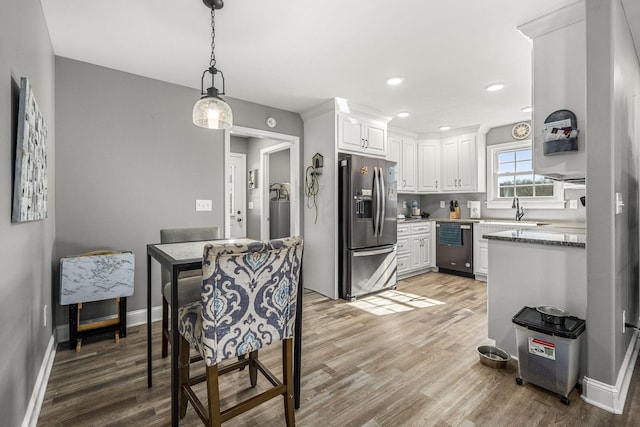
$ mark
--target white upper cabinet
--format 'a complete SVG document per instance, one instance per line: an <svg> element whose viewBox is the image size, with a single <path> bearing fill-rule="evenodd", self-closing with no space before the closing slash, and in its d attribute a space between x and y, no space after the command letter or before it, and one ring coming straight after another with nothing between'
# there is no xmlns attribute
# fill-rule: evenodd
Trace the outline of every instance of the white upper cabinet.
<svg viewBox="0 0 640 427"><path fill-rule="evenodd" d="M398 163L397 172L398 192L415 192L417 189L417 145L415 136L402 134L390 129L388 139L388 152L387 159Z"/></svg>
<svg viewBox="0 0 640 427"><path fill-rule="evenodd" d="M417 169L418 175L417 191L423 193L430 193L439 192L441 187L440 166L440 140L419 140L417 143L418 156L418 165Z"/></svg>
<svg viewBox="0 0 640 427"><path fill-rule="evenodd" d="M338 114L338 149L341 151L347 151L374 156L386 157L387 152L386 142L387 136L387 126L385 122L367 119L350 114L341 114Z"/></svg>
<svg viewBox="0 0 640 427"><path fill-rule="evenodd" d="M441 166L442 174L442 192L472 192L478 190L478 173L479 159L476 141L476 135L470 134L447 138L442 141L442 162Z"/></svg>

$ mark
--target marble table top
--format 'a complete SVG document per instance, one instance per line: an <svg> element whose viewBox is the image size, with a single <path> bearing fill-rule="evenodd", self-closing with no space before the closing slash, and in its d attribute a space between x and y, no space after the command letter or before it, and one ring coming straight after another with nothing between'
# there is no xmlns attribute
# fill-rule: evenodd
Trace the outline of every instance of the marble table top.
<svg viewBox="0 0 640 427"><path fill-rule="evenodd" d="M204 246L207 244L233 243L246 244L255 240L244 238L238 238L236 239L227 239L210 241L185 242L161 244L154 245L157 249L163 252L175 260L186 260L199 258L203 258Z"/></svg>
<svg viewBox="0 0 640 427"><path fill-rule="evenodd" d="M104 300L120 297L127 297L133 295L134 287L134 273L135 261L133 252L120 252L122 253L66 257L60 259L60 282L61 286L60 297L60 304L65 305Z"/></svg>

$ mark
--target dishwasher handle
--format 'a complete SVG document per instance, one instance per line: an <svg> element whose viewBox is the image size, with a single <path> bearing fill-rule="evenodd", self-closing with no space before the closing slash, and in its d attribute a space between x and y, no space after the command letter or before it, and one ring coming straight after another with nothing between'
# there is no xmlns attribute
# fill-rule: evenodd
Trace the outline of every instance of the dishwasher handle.
<svg viewBox="0 0 640 427"><path fill-rule="evenodd" d="M472 226L467 224L463 224L465 225L460 225L460 228L464 230L468 230L472 228ZM437 222L436 227L440 227L440 224L438 223Z"/></svg>

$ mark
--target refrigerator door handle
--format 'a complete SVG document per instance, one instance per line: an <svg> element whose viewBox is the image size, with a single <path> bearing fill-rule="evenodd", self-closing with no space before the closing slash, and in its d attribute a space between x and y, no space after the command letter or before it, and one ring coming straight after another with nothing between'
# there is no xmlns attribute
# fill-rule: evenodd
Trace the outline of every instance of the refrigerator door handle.
<svg viewBox="0 0 640 427"><path fill-rule="evenodd" d="M367 256L378 255L387 253L391 253L396 250L395 245L392 246L388 248L378 249L367 251L362 251L354 252L353 255L355 257L363 257Z"/></svg>
<svg viewBox="0 0 640 427"><path fill-rule="evenodd" d="M383 167L378 170L379 174L379 182L381 190L381 197L380 199L382 203L381 204L380 216L381 220L379 222L379 236L382 236L383 232L386 212L386 193L384 185L384 178L382 173Z"/></svg>
<svg viewBox="0 0 640 427"><path fill-rule="evenodd" d="M375 209L373 214L374 218L374 231L373 236L376 237L378 236L379 222L379 210L380 204L379 187L378 178L377 167L374 167L373 181L374 193L376 198L375 205Z"/></svg>

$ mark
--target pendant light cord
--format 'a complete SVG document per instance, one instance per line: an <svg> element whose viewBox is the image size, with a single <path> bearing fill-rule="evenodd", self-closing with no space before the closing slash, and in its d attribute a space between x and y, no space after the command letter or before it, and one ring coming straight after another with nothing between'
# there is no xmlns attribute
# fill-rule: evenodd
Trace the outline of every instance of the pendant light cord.
<svg viewBox="0 0 640 427"><path fill-rule="evenodd" d="M216 63L215 52L215 7L211 7L211 52L210 67L215 67Z"/></svg>

